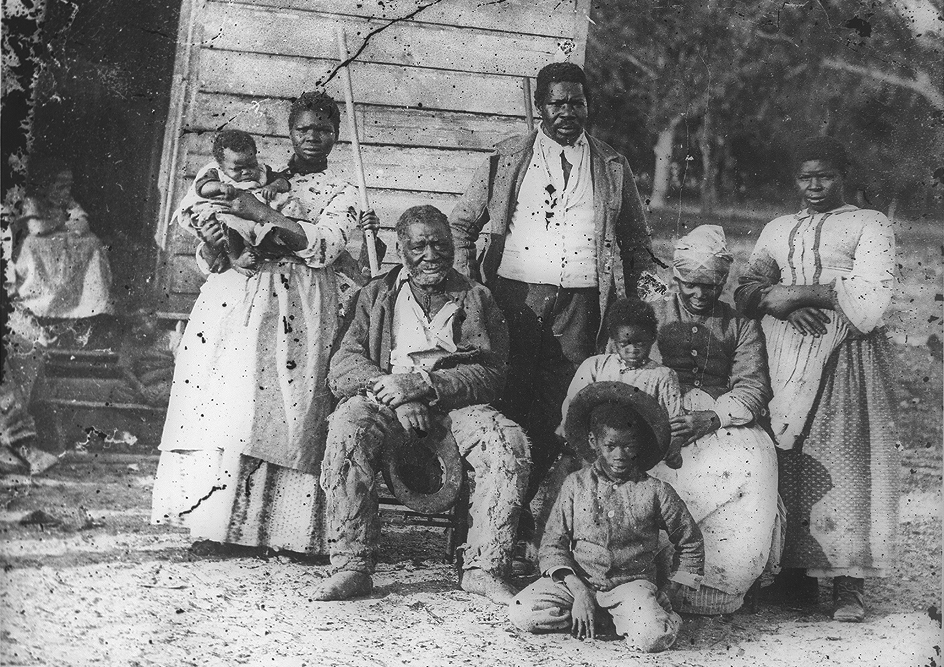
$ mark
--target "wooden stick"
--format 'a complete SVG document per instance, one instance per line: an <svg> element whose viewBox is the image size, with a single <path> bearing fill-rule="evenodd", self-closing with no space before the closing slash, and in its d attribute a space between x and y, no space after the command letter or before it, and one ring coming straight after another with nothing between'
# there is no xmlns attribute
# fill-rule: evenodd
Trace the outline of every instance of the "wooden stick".
<svg viewBox="0 0 944 667"><path fill-rule="evenodd" d="M359 142L353 97L353 92L349 64L340 69L345 97L348 123L360 200L361 212L370 211L367 193L366 183ZM364 230L371 276L377 276L380 272L375 240L376 236L374 230ZM338 54L342 63L348 60L349 56L344 28L337 27Z"/></svg>
<svg viewBox="0 0 944 667"><path fill-rule="evenodd" d="M522 77L523 87L524 101L526 120L529 132L533 131L535 126L534 119L534 112L533 107L531 82L529 77Z"/></svg>

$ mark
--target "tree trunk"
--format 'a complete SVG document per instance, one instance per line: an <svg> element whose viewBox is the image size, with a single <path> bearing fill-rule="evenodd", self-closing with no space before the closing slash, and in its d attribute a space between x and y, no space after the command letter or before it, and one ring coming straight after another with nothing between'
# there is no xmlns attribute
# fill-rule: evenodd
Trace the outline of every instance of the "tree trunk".
<svg viewBox="0 0 944 667"><path fill-rule="evenodd" d="M701 212L705 214L710 213L715 209L718 199L716 182L717 178L717 166L715 158L713 120L710 109L706 109L702 122L702 126L699 135L699 145L701 153L703 171L701 185Z"/></svg>
<svg viewBox="0 0 944 667"><path fill-rule="evenodd" d="M892 198L890 202L888 207L887 216L890 222L894 223L897 210L899 203L899 199L896 193Z"/></svg>
<svg viewBox="0 0 944 667"><path fill-rule="evenodd" d="M655 165L652 184L652 193L650 199L650 206L655 209L665 208L671 173L671 165L674 142L675 131L682 119L681 114L669 119L668 125L659 133L657 141L653 149L655 157Z"/></svg>

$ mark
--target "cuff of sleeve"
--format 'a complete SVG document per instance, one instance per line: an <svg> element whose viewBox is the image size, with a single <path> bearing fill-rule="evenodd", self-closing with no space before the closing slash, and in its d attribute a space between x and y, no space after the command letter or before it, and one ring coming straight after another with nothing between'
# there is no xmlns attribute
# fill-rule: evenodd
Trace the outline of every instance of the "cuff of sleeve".
<svg viewBox="0 0 944 667"><path fill-rule="evenodd" d="M206 243L201 241L198 245L195 254L196 258L196 262L199 269L204 275L208 275L212 272L209 265L202 255L201 251L205 247Z"/></svg>
<svg viewBox="0 0 944 667"><path fill-rule="evenodd" d="M718 397L713 410L718 416L720 423L720 428L726 428L730 426L740 426L745 425L753 421L754 416L750 409L743 403L737 399L727 394Z"/></svg>
<svg viewBox="0 0 944 667"><path fill-rule="evenodd" d="M298 251L295 254L303 258L313 255L312 248L318 244L322 240L322 236L316 224L298 219L297 223L302 229L306 237L306 248Z"/></svg>
<svg viewBox="0 0 944 667"><path fill-rule="evenodd" d="M678 571L670 577L670 581L672 581L696 590L699 589L703 579L702 575L692 573L683 571Z"/></svg>
<svg viewBox="0 0 944 667"><path fill-rule="evenodd" d="M412 372L418 373L433 392L433 398L427 401L427 405L431 407L439 403L440 397L432 378L428 371L421 369L417 369Z"/></svg>
<svg viewBox="0 0 944 667"><path fill-rule="evenodd" d="M565 566L556 566L546 570L543 574L555 581L563 581L569 574L576 574L572 568Z"/></svg>
<svg viewBox="0 0 944 667"><path fill-rule="evenodd" d="M254 244L257 245L261 243L264 238L277 229L276 226L271 223L258 223L253 227Z"/></svg>

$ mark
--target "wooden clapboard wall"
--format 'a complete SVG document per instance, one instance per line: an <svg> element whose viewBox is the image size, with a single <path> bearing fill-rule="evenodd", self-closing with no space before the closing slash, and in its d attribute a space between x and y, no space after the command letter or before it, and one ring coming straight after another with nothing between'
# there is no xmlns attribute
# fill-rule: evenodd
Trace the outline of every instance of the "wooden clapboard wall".
<svg viewBox="0 0 944 667"><path fill-rule="evenodd" d="M507 136L526 131L524 80L571 48L569 60L583 65L589 0L216 0L183 0L170 113L165 135L161 177L163 203L156 238L161 250L156 280L165 298L161 310L188 314L203 280L192 259L196 240L167 222L199 167L211 159L212 134L224 125L253 133L263 160L279 169L291 154L286 121L292 98L324 81L340 62L335 29L344 28L351 55L362 49L350 69L370 202L383 222L381 237L389 244L388 263L396 260L392 225L405 207L430 202L448 214L490 146ZM329 163L356 184L347 119L342 117L340 138ZM336 76L324 86L345 112L341 76ZM359 248L359 238L352 241L352 252Z"/></svg>

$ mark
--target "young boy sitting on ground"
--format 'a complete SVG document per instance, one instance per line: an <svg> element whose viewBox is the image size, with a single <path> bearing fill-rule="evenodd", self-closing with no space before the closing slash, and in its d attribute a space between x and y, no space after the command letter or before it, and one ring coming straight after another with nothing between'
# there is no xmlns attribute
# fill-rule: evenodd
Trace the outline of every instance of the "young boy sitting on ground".
<svg viewBox="0 0 944 667"><path fill-rule="evenodd" d="M670 486L645 474L666 455L670 440L668 417L657 401L640 390L622 382L597 382L582 389L572 400L565 427L568 442L582 453L591 448L597 453L594 464L568 476L555 503L542 540L539 555L542 577L517 595L510 605L509 617L516 626L531 633L571 629L573 636L594 638L601 608L610 614L616 630L632 648L647 652L663 651L673 646L682 620L672 609L666 592L682 585L697 589L704 569L704 543L698 527L682 500ZM660 530L665 530L675 549L672 572L663 591L656 586L656 561Z"/></svg>
<svg viewBox="0 0 944 667"><path fill-rule="evenodd" d="M175 216L180 224L192 232L214 219L220 222L226 231L225 247L230 266L245 271L251 270L264 250L263 242L274 242L272 226L260 226L253 222L221 211L214 203L224 200L233 200L241 191L247 191L288 217L303 218L298 202L287 194L291 187L286 177L258 161L256 144L249 133L234 129L224 129L216 134L213 144L213 161L203 166L198 172L192 186L183 200ZM210 268L215 273L228 267L220 257Z"/></svg>

